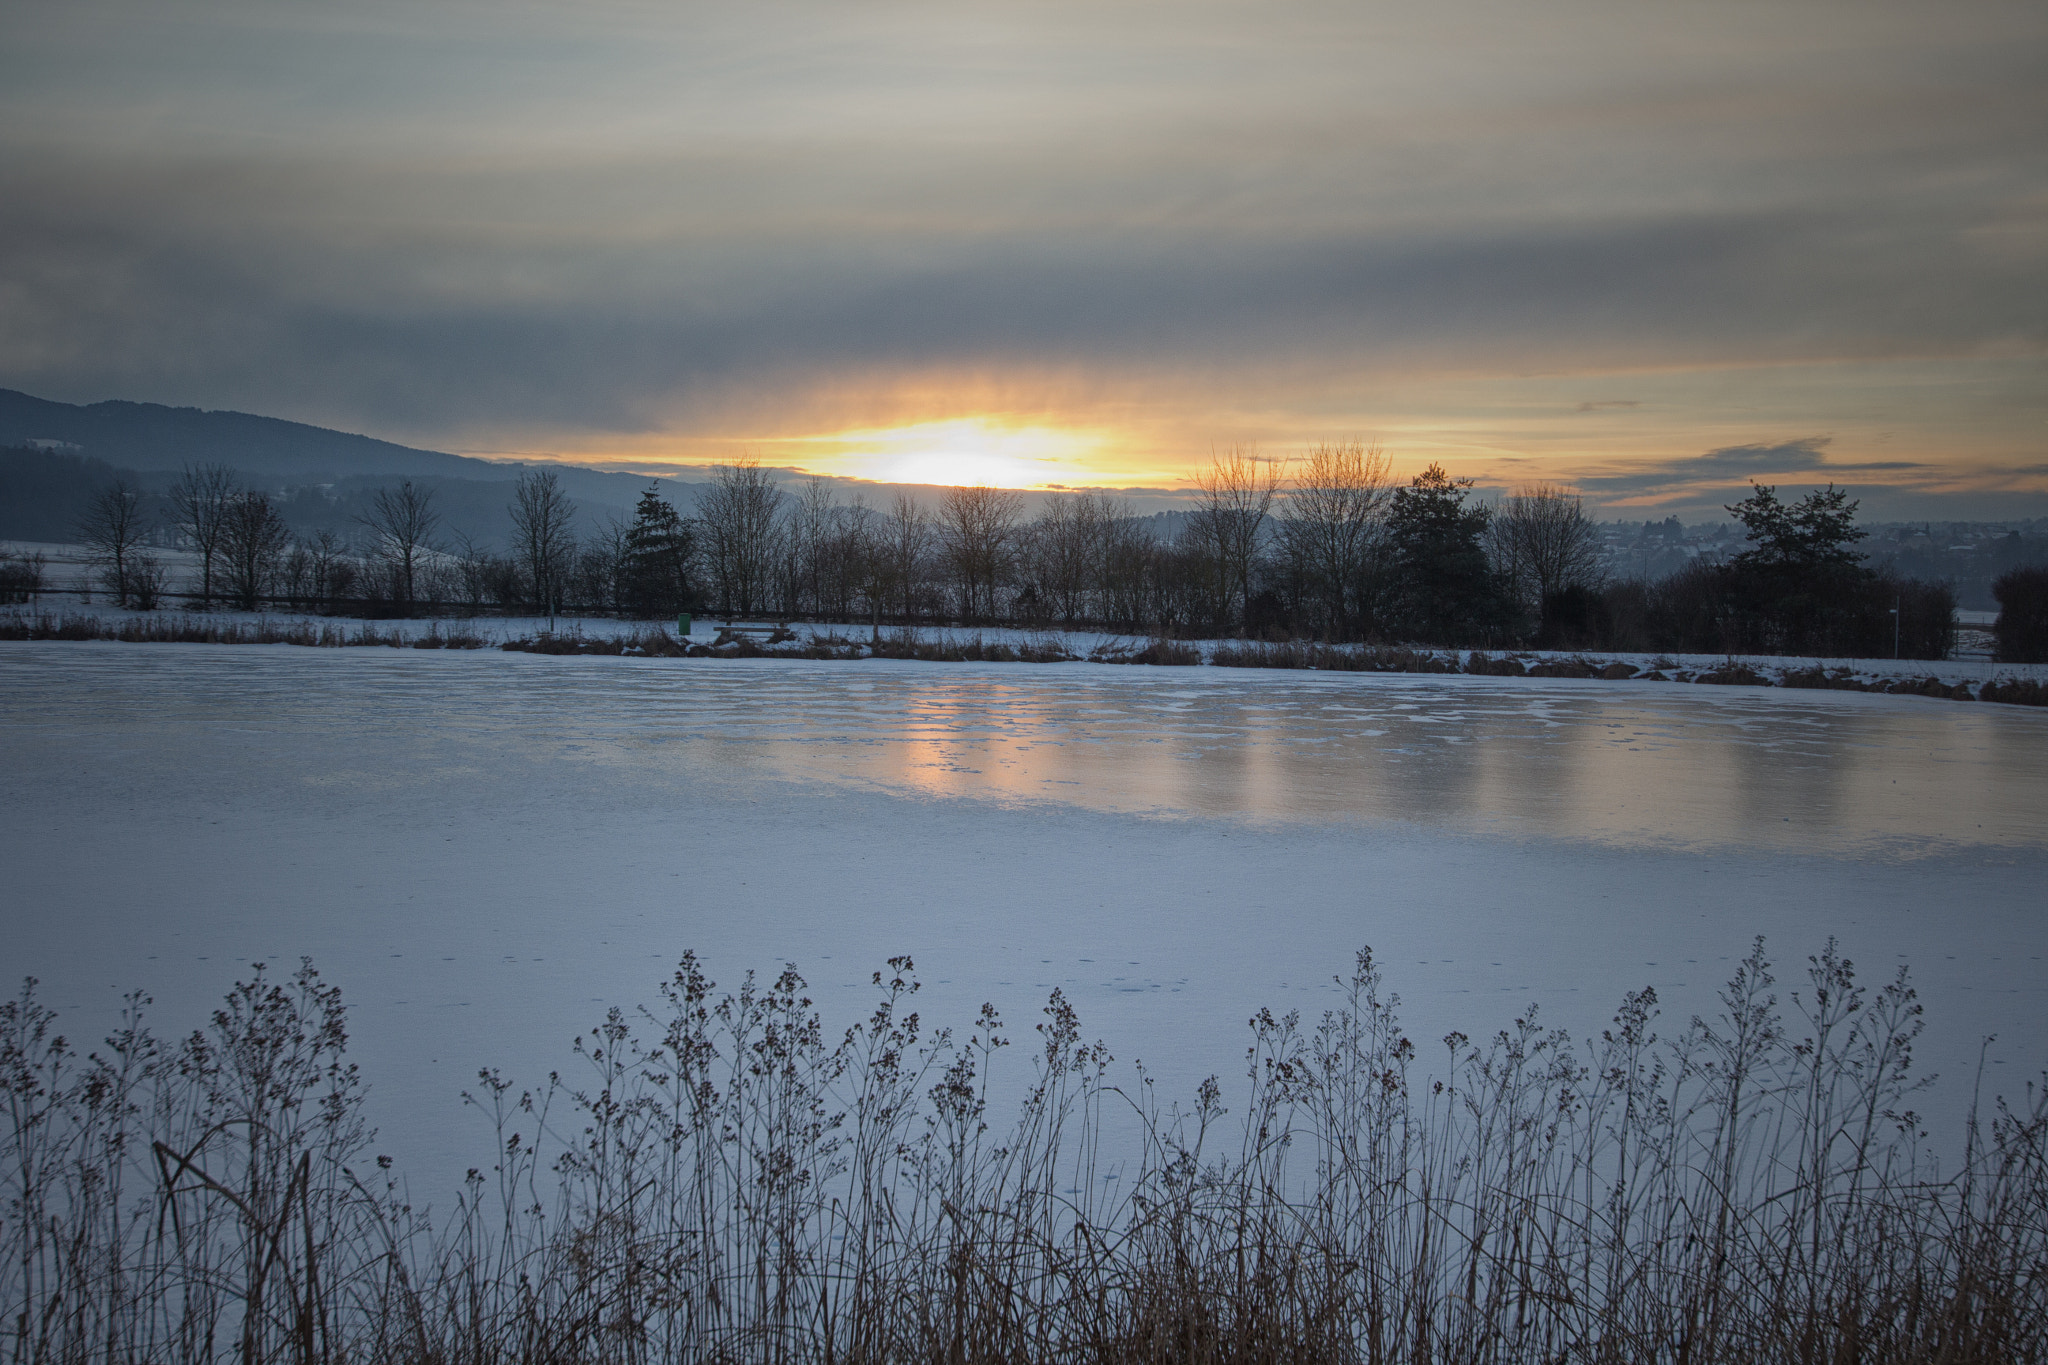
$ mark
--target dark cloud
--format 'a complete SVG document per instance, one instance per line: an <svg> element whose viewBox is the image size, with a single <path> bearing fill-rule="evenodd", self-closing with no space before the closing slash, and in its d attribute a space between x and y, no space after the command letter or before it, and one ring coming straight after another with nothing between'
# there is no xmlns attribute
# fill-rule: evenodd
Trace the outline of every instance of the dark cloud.
<svg viewBox="0 0 2048 1365"><path fill-rule="evenodd" d="M1832 441L1826 436L1811 436L1773 443L1747 444L1717 448L1699 455L1655 462L1618 474L1588 476L1577 481L1587 497L1597 505L1694 511L1717 506L1746 495L1749 483L1846 484L1852 480L1885 485L1937 472L1938 466L1916 461L1829 461L1825 454Z"/></svg>
<svg viewBox="0 0 2048 1365"><path fill-rule="evenodd" d="M1388 374L1545 364L1579 367L1759 362L1808 354L1911 354L1965 348L1979 335L2034 325L2040 288L2003 270L1951 271L1939 288L1914 286L1914 242L1844 243L1855 222L1812 215L1687 216L1507 229L1290 236L1185 229L962 233L911 224L887 233L789 228L763 241L680 236L630 242L509 232L489 220L428 233L302 231L257 185L193 215L141 185L0 172L0 287L10 302L3 382L60 397L202 395L209 403L301 412L417 431L494 419L632 431L815 385L844 372L943 366L1022 369L1086 366L1139 385L1197 374L1253 392L1264 373L1297 365Z"/></svg>
<svg viewBox="0 0 2048 1365"><path fill-rule="evenodd" d="M1664 461L1620 474L1583 479L1586 489L1608 496L1638 496L1673 489L1746 480L1760 476L1801 473L1822 467L1831 438L1815 435L1772 444L1749 444L1718 448L1699 455Z"/></svg>
<svg viewBox="0 0 2048 1365"><path fill-rule="evenodd" d="M0 58L0 384L73 400L118 396L259 410L446 446L457 432L762 430L910 376L997 376L1023 405L1062 402L1048 376L1126 401L1154 393L1208 411L1273 411L1283 384L1347 415L1416 376L1566 374L1872 358L1959 357L2048 347L2041 127L2048 21L2022 8L1935 14L1907 0L1826 1L1747 17L1724 5L1680 5L1650 22L1636 7L1576 0L1546 6L1305 4L1274 11L1196 0L1133 6L652 6L615 0L502 7L458 0L291 7L226 0L80 0L28 7ZM1614 495L1763 468L1731 446L1682 475L1660 465ZM1577 413L1635 413L1641 399L1585 399Z"/></svg>

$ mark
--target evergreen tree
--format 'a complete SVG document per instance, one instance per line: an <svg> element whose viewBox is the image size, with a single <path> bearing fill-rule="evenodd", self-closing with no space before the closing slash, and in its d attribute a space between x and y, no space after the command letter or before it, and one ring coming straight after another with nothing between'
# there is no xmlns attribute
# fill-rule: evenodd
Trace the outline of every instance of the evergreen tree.
<svg viewBox="0 0 2048 1365"><path fill-rule="evenodd" d="M1896 603L1877 604L1870 599L1874 577L1853 545L1867 534L1853 525L1857 504L1831 484L1788 506L1778 498L1775 487L1752 484L1753 495L1726 509L1744 525L1750 544L1724 567L1728 606L1726 647L1759 649L1777 653L1822 654L1886 652L1888 630L1875 630L1872 621Z"/></svg>
<svg viewBox="0 0 2048 1365"><path fill-rule="evenodd" d="M1491 515L1484 505L1467 505L1472 479L1450 477L1441 466L1433 463L1393 495L1387 520L1399 588L1399 628L1404 635L1423 642L1463 646L1494 643L1511 624L1513 601L1489 563L1483 540Z"/></svg>
<svg viewBox="0 0 2048 1365"><path fill-rule="evenodd" d="M637 614L650 617L673 615L691 607L697 598L690 580L696 545L691 526L659 492L658 486L650 486L640 497L626 541L626 585L630 608Z"/></svg>
<svg viewBox="0 0 2048 1365"><path fill-rule="evenodd" d="M1868 533L1853 525L1858 503L1848 500L1846 489L1816 489L1790 507L1778 500L1775 487L1752 484L1752 496L1725 509L1743 523L1752 545L1731 562L1746 569L1809 575L1858 566L1863 556L1851 547Z"/></svg>

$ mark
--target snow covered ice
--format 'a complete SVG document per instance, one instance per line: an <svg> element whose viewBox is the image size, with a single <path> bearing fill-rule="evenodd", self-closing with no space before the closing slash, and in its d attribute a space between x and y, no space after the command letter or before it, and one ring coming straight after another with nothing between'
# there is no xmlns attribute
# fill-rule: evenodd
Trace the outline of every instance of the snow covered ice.
<svg viewBox="0 0 2048 1365"><path fill-rule="evenodd" d="M1981 1037L1994 1034L1985 1089L2018 1089L2048 1061L2046 715L2029 709L1840 693L1486 678L1113 667L556 658L492 653L47 643L0 646L0 753L5 760L3 970L36 977L74 1040L97 1038L127 989L150 990L159 1032L192 1029L251 961L288 969L303 953L345 991L382 1149L429 1186L481 1159L487 1136L456 1098L486 1064L527 1082L570 1064L568 1042L613 1004L648 1003L684 948L696 948L722 985L794 961L835 1029L866 1013L869 973L897 952L915 957L927 1020L963 1024L990 999L1023 1037L1055 985L1124 1064L1141 1058L1171 1094L1241 1065L1245 1018L1261 1005L1318 1012L1359 944L1376 947L1417 1041L1502 1028L1534 1000L1549 1023L1594 1033L1629 988L1656 986L1669 1032L1711 1001L1753 935L1768 934L1784 996L1831 933L1873 983L1907 962L1930 1009L1921 1063L1946 1077L1926 1112L1952 1123L1967 1104Z"/></svg>

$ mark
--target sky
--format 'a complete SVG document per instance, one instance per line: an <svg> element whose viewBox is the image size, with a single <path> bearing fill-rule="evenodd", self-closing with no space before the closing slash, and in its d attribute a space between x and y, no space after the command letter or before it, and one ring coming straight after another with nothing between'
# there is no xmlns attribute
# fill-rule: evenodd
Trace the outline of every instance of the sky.
<svg viewBox="0 0 2048 1365"><path fill-rule="evenodd" d="M1238 445L1284 462L1320 441L1377 441L1405 477L1433 460L1488 487L1563 481L1614 516L1696 515L1763 483L1846 483L1880 516L2048 515L2048 7L2029 3L1809 2L1218 3L589 0L10 0L0 40L0 385L74 403L120 398L264 413L459 453L671 470L738 458L862 479L1167 488Z"/></svg>

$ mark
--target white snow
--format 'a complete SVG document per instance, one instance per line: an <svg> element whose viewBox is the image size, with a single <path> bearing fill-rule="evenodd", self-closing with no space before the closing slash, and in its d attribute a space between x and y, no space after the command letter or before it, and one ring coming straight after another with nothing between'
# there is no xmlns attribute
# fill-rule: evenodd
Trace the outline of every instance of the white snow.
<svg viewBox="0 0 2048 1365"><path fill-rule="evenodd" d="M70 586L39 593L37 603L0 610L55 615L92 615L110 620L165 615L244 626L262 618L281 623L310 619L351 633L366 624L379 635L413 639L435 630L462 629L495 647L507 640L532 637L544 631L601 639L658 627L675 634L676 620L637 621L601 616L522 617L498 615L405 619L317 616L277 609L256 615L232 611L196 613L181 605L145 612L113 606L103 593L85 598ZM1934 678L1948 686L2014 679L2048 682L2048 664L1999 663L1990 658L1986 648L1941 661L1820 658L1796 656L1521 650L1493 651L1493 657L1512 657L1530 664L1547 659L1629 663L1640 670L1712 672L1733 664L1744 666L1774 682L1789 671L1844 672L1864 682ZM906 630L917 639L931 643L983 641L992 644L1055 646L1082 660L1102 648L1132 652L1143 649L1149 637L1090 629L1073 631L995 626L914 626ZM48 570L53 582L69 585L90 570L84 548L0 541L0 554L38 550L51 556ZM803 643L818 639L865 642L875 628L861 623L783 622L772 616L754 616L745 621L758 626L783 624ZM708 645L716 640L722 616L701 613L693 617L690 643ZM1233 639L1185 640L1209 660L1220 646L1244 644ZM1425 652L1469 657L1471 651L1418 648ZM884 636L901 636L906 627L881 627ZM1958 612L1962 621L1997 614ZM151 551L173 557L189 555L183 551Z"/></svg>
<svg viewBox="0 0 2048 1365"><path fill-rule="evenodd" d="M647 1003L683 948L696 947L722 984L794 960L835 1027L865 1012L868 974L894 952L916 957L926 1019L959 1024L992 999L1024 1042L1049 989L1060 985L1120 1060L1142 1058L1171 1092L1240 1066L1245 1018L1260 1005L1318 1011L1358 945L1375 945L1417 1040L1501 1028L1530 1002L1577 1034L1598 1030L1626 989L1655 984L1669 1032L1700 1011L1754 934L1768 934L1787 998L1806 956L1834 933L1873 983L1909 962L1930 1009L1923 1063L1948 1077L1926 1109L1952 1128L1966 1104L1980 1037L1996 1033L1986 1089L2017 1090L2047 1062L2048 712L1903 697L1653 684L1129 667L566 658L465 651L1 643L0 975L37 975L74 1039L95 1037L125 989L151 989L162 1031L193 1029L247 963L312 957L353 1003L354 1052L371 1082L381 1141L434 1197L485 1154L455 1095L487 1064L527 1081L571 1064L567 1042L614 1004Z"/></svg>

